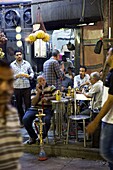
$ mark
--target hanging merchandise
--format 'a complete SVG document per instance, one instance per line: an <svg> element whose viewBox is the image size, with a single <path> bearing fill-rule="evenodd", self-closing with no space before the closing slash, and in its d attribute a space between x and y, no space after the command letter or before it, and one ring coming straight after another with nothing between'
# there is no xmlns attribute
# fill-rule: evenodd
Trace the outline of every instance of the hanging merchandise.
<svg viewBox="0 0 113 170"><path fill-rule="evenodd" d="M103 43L102 38L100 38L99 42L98 40L95 46L94 51L96 54L100 54L101 52L102 47Z"/></svg>
<svg viewBox="0 0 113 170"><path fill-rule="evenodd" d="M73 45L70 41L67 45L68 50L71 51L75 50L75 48L74 43Z"/></svg>
<svg viewBox="0 0 113 170"><path fill-rule="evenodd" d="M69 42L67 45L68 50L71 51L75 50L75 45L70 42L71 41L72 31L71 29L71 32Z"/></svg>
<svg viewBox="0 0 113 170"><path fill-rule="evenodd" d="M40 25L39 29L34 31L29 35L28 36L25 40L27 42L30 44L31 44L37 40L38 39L42 39L44 42L48 42L50 40L50 36L47 32L46 34L46 30L41 16L40 7L38 7L37 14L37 23L40 24Z"/></svg>

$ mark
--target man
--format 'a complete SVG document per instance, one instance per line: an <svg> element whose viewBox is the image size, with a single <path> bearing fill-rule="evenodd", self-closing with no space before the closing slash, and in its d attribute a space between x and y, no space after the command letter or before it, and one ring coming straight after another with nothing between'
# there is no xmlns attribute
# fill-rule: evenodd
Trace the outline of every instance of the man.
<svg viewBox="0 0 113 170"><path fill-rule="evenodd" d="M103 158L109 162L109 164L110 170L113 170L113 68L113 53L110 57L109 54L107 60L110 59L111 61L112 62L108 62L109 68L110 66L110 71L111 73L109 79L109 84L108 97L99 113L93 121L88 125L86 129L87 129L87 133L92 134L96 130L98 126L102 119L101 137L100 138L100 152ZM110 51L109 49L108 53L112 50L113 52L113 48L111 49L110 47Z"/></svg>
<svg viewBox="0 0 113 170"><path fill-rule="evenodd" d="M88 74L86 74L87 68L84 66L80 66L79 73L79 75L75 76L74 79L74 88L82 88L86 85L89 85L89 78L90 78Z"/></svg>
<svg viewBox="0 0 113 170"><path fill-rule="evenodd" d="M66 55L63 55L62 58L63 64L64 62L64 67L66 71L67 74L68 70L69 67L74 68L72 61L68 58L66 58Z"/></svg>
<svg viewBox="0 0 113 170"><path fill-rule="evenodd" d="M85 114L91 115L90 114L90 112L91 110L95 112L101 109L102 102L103 88L103 84L101 80L100 82L100 76L98 72L92 72L90 75L90 79L91 87L89 91L90 92L85 92L84 90L83 94L88 98L92 98L91 102L90 103L89 109L85 110L82 112L80 113Z"/></svg>
<svg viewBox="0 0 113 170"><path fill-rule="evenodd" d="M14 92L16 100L16 103L17 107L20 120L20 123L23 127L22 119L24 115L24 106L25 108L25 112L31 105L31 94L30 83L30 79L32 79L34 75L34 73L31 66L28 61L23 60L23 56L21 50L17 50L16 52L15 50L15 62L14 60L11 64L11 66L14 71Z"/></svg>
<svg viewBox="0 0 113 170"><path fill-rule="evenodd" d="M5 61L0 60L0 170L19 170L20 165L19 164L19 159L22 155L22 139L19 127L19 122L18 117L17 110L10 105L11 99L13 92L13 79L14 81L13 75L13 71L8 63L3 62Z"/></svg>
<svg viewBox="0 0 113 170"><path fill-rule="evenodd" d="M90 77L87 73L86 75L87 68L84 66L80 66L79 73L79 75L76 75L74 78L74 87L77 93L81 93L82 91L82 89L88 90L89 85L88 87L90 81L89 80ZM86 108L89 102L81 100L81 101L78 102L78 104L80 107L80 111L84 110L84 106Z"/></svg>
<svg viewBox="0 0 113 170"><path fill-rule="evenodd" d="M63 79L61 83L61 91L67 93L68 92L68 88L70 85L71 89L73 87L73 83L71 78L67 77L65 73L66 73L65 68L63 71L64 76L63 74Z"/></svg>
<svg viewBox="0 0 113 170"><path fill-rule="evenodd" d="M30 137L30 141L29 139L26 143L31 145L32 144L36 143L37 137L38 139L38 134L36 134L32 126L33 121L36 117L36 114L38 114L38 109L44 109L43 112L43 113L47 115L43 117L42 121L46 123L45 124L43 127L43 139L46 138L48 131L50 127L50 122L52 115L52 106L50 100L55 99L56 92L56 88L53 86L48 86L44 77L43 76L39 76L38 79L38 83L36 87L37 92L35 96L32 99L32 107L28 109L28 110L25 114L23 118L23 122L26 129Z"/></svg>
<svg viewBox="0 0 113 170"><path fill-rule="evenodd" d="M61 69L60 71L60 66L58 62L59 58L59 52L58 50L54 50L52 53L52 57L44 63L43 68L44 75L48 85L54 85L57 89L61 89L61 83L62 77L63 75Z"/></svg>

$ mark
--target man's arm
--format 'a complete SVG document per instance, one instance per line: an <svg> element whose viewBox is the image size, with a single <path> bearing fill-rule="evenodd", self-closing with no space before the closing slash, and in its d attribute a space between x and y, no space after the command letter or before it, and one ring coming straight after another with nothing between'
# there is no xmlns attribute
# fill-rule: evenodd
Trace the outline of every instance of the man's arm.
<svg viewBox="0 0 113 170"><path fill-rule="evenodd" d="M62 80L63 76L63 72L61 71L59 63L55 62L57 63L54 63L54 70L58 78Z"/></svg>
<svg viewBox="0 0 113 170"><path fill-rule="evenodd" d="M40 94L41 96L42 91L39 87L39 84L37 84L36 89L36 93L37 91L36 96L33 97L31 101L32 106L36 106L40 99Z"/></svg>
<svg viewBox="0 0 113 170"><path fill-rule="evenodd" d="M93 121L88 125L86 129L88 131L86 132L90 134L94 133L94 132L98 126L101 120L108 112L112 107L113 105L113 95L110 95L109 93L107 100L104 104L101 110Z"/></svg>

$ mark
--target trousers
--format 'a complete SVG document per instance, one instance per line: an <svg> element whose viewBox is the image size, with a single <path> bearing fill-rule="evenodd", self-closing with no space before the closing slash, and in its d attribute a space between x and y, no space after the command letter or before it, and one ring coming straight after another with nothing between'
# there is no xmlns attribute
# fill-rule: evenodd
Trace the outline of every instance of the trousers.
<svg viewBox="0 0 113 170"><path fill-rule="evenodd" d="M38 114L38 110L37 109L33 109L32 107L28 109L23 118L23 123L28 133L31 138L36 139L38 138L38 135L35 131L32 125L35 118L36 118L36 114ZM43 125L43 139L46 137L51 124L51 121L52 113L51 109L44 109L43 113L47 115L42 118L42 122L46 124Z"/></svg>
<svg viewBox="0 0 113 170"><path fill-rule="evenodd" d="M104 159L108 161L110 169L111 170L113 170L113 124L109 124L104 122L102 122L101 132L100 143L100 153Z"/></svg>

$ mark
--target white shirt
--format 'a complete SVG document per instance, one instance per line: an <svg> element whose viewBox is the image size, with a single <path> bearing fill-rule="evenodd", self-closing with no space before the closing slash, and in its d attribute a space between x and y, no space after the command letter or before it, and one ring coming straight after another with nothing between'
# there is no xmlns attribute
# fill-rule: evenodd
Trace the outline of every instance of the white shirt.
<svg viewBox="0 0 113 170"><path fill-rule="evenodd" d="M90 76L87 74L86 73L83 79L80 77L80 75L75 76L74 79L74 88L78 87L78 85L80 85L88 81L89 83Z"/></svg>
<svg viewBox="0 0 113 170"><path fill-rule="evenodd" d="M14 79L16 76L17 75L21 73L29 74L32 79L34 77L34 73L30 64L28 61L23 60L21 64L18 64L16 61L16 60L12 62L11 65L11 66L14 71ZM19 77L21 78L16 78L14 81L14 88L19 89L25 88L29 88L30 87L30 83L29 79L24 77Z"/></svg>
<svg viewBox="0 0 113 170"><path fill-rule="evenodd" d="M90 104L92 110L93 109L100 109L102 104L102 100L103 90L103 82L99 80L100 81L98 81L94 84L92 85L90 90L88 90L90 91L86 93L88 96L92 97L92 100Z"/></svg>

